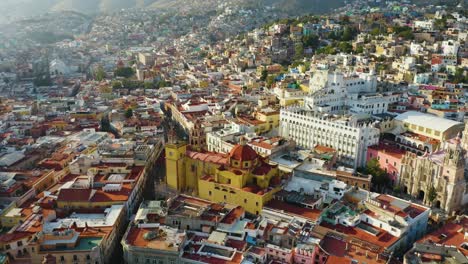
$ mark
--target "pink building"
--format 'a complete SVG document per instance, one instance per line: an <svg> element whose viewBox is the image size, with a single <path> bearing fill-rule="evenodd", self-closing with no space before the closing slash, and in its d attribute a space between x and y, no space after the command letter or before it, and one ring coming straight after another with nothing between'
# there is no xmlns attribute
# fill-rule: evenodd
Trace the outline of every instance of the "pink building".
<svg viewBox="0 0 468 264"><path fill-rule="evenodd" d="M274 260L279 261L282 263L290 263L292 262L293 252L291 249L289 249L270 244L266 244L266 249L267 255L269 260Z"/></svg>
<svg viewBox="0 0 468 264"><path fill-rule="evenodd" d="M401 170L401 162L404 155L405 151L398 148L395 143L387 141L383 141L378 145L368 147L367 156L367 161L375 158L379 161L380 167L388 173L389 177L392 181L392 185L398 183L399 177Z"/></svg>
<svg viewBox="0 0 468 264"><path fill-rule="evenodd" d="M318 254L318 247L317 245L313 245L299 244L294 250L294 257L293 255L294 262L292 263L314 264L314 259Z"/></svg>

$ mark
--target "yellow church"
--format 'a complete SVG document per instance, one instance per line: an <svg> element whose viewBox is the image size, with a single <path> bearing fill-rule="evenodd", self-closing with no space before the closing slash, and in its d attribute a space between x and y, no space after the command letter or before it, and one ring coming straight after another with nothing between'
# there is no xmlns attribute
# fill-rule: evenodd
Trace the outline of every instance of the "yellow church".
<svg viewBox="0 0 468 264"><path fill-rule="evenodd" d="M245 140L241 140L241 143L232 149L229 154L225 154L193 150L190 146L185 143L180 143L174 142L167 144L165 149L166 159L166 182L169 187L180 192L186 192L198 195L201 198L216 202L224 202L243 206L249 213L258 214L261 212L263 205L272 199L273 195L281 189L281 177L279 169L276 166L268 164L268 160L257 154L256 151L246 144Z"/></svg>

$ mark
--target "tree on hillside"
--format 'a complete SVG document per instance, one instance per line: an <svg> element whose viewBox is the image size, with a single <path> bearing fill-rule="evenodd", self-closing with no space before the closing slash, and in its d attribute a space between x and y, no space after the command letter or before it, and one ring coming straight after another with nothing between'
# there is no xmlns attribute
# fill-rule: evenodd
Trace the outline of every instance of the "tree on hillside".
<svg viewBox="0 0 468 264"><path fill-rule="evenodd" d="M277 78L273 75L268 75L266 79L267 88L268 87L272 87L272 86L275 82L275 78Z"/></svg>
<svg viewBox="0 0 468 264"><path fill-rule="evenodd" d="M353 38L354 33L352 29L351 28L347 26L344 30L342 35L341 38L342 41L351 41Z"/></svg>
<svg viewBox="0 0 468 264"><path fill-rule="evenodd" d="M457 68L454 75L449 75L449 81L455 83L468 83L468 76L466 73L465 75L465 70L461 68Z"/></svg>
<svg viewBox="0 0 468 264"><path fill-rule="evenodd" d="M132 77L135 73L133 69L134 68L128 67L123 67L121 68L117 68L114 73L115 76L121 77L128 78Z"/></svg>
<svg viewBox="0 0 468 264"><path fill-rule="evenodd" d="M319 44L320 44L319 37L316 35L308 35L303 37L303 45L306 47L312 47L314 49L318 48Z"/></svg>
<svg viewBox="0 0 468 264"><path fill-rule="evenodd" d="M268 71L265 69L263 69L261 73L261 74L260 80L262 81L266 81L266 80L268 76Z"/></svg>
<svg viewBox="0 0 468 264"><path fill-rule="evenodd" d="M114 89L118 89L122 88L122 83L119 81L113 81L111 84L112 88Z"/></svg>
<svg viewBox="0 0 468 264"><path fill-rule="evenodd" d="M332 54L332 55L337 53L336 49L331 45L326 45L328 46L322 47L316 50L316 54Z"/></svg>
<svg viewBox="0 0 468 264"><path fill-rule="evenodd" d="M360 54L364 52L364 47L362 45L358 45L360 46L357 46L355 52L358 54Z"/></svg>
<svg viewBox="0 0 468 264"><path fill-rule="evenodd" d="M340 43L338 46L340 50L341 51L347 53L353 52L352 51L352 45L348 42L343 42L345 41L341 42Z"/></svg>
<svg viewBox="0 0 468 264"><path fill-rule="evenodd" d="M133 109L131 108L127 108L125 112L125 117L127 118L131 118L133 115Z"/></svg>
<svg viewBox="0 0 468 264"><path fill-rule="evenodd" d="M95 78L96 80L100 82L101 81L105 78L105 72L102 66L100 66L96 69Z"/></svg>
<svg viewBox="0 0 468 264"><path fill-rule="evenodd" d="M297 60L302 59L304 55L304 49L302 45L296 45L295 48L295 52L294 59Z"/></svg>

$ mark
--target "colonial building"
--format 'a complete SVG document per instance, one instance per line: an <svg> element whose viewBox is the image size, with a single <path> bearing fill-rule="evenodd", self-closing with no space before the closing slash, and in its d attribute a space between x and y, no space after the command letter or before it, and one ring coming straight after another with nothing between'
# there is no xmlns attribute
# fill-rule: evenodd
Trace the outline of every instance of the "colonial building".
<svg viewBox="0 0 468 264"><path fill-rule="evenodd" d="M273 194L280 190L281 177L277 166L268 164L268 159L262 157L246 144L245 140L241 140L241 144L234 147L228 155L219 153L193 151L184 143L171 143L166 146L166 165L167 169L166 180L169 187L178 191L187 192L198 195L201 198L216 202L225 202L233 204L242 205L248 212L258 214L261 210L264 204L272 198Z"/></svg>
<svg viewBox="0 0 468 264"><path fill-rule="evenodd" d="M337 116L339 117L330 116L326 117L314 111L296 107L281 109L281 118L280 135L286 138L295 140L298 146L311 149L318 145L329 147L337 150L338 158L338 162L355 168L364 166L366 162L367 147L379 143L379 129L372 124L365 121L361 121L352 116Z"/></svg>
<svg viewBox="0 0 468 264"><path fill-rule="evenodd" d="M458 137L446 142L442 149L431 153L426 152L422 157L408 151L403 158L402 163L402 171L400 177L400 185L404 193L410 194L424 202L424 204L431 205L444 210L448 213L454 213L461 210L464 205L463 200L466 187L466 180L464 176L465 164L464 156L465 152L461 146L461 141ZM431 197L433 192L436 192L435 197Z"/></svg>
<svg viewBox="0 0 468 264"><path fill-rule="evenodd" d="M379 114L386 113L390 103L396 102L400 98L398 94L389 93L381 94L376 94L377 80L373 72L367 73L354 73L350 74L337 71L333 72L326 68L313 71L309 86L310 94L304 99L306 108L311 109L316 109L320 112L329 113L344 113L349 112L359 114Z"/></svg>
<svg viewBox="0 0 468 264"><path fill-rule="evenodd" d="M416 134L421 135L427 138L438 140L440 142L456 137L459 132L463 131L464 124L463 123L439 117L434 115L413 111L408 111L397 116L394 120L395 130L400 130L397 132L410 132ZM406 142L409 143L414 143L412 142ZM401 139L402 141L405 139ZM428 140L424 140L428 142Z"/></svg>

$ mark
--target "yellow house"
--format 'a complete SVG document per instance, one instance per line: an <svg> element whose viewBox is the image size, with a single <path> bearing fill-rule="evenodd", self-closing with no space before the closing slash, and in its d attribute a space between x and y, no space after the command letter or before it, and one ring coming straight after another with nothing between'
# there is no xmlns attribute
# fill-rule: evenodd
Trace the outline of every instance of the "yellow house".
<svg viewBox="0 0 468 264"><path fill-rule="evenodd" d="M70 114L70 115L72 118L81 119L96 119L97 115L95 112L83 111L77 111L75 112Z"/></svg>
<svg viewBox="0 0 468 264"><path fill-rule="evenodd" d="M49 123L50 126L55 128L56 129L60 131L65 130L65 129L68 124L68 123L63 120L55 120L57 121L53 121Z"/></svg>
<svg viewBox="0 0 468 264"><path fill-rule="evenodd" d="M247 115L239 115L235 122L240 125L246 125L254 129L255 133L259 134L266 133L275 128L279 127L279 112L274 111L270 113L266 112L257 113L253 116Z"/></svg>
<svg viewBox="0 0 468 264"><path fill-rule="evenodd" d="M280 106L285 107L285 106L296 105L303 105L303 99L301 98L281 98L280 101Z"/></svg>
<svg viewBox="0 0 468 264"><path fill-rule="evenodd" d="M266 123L266 128L268 131L274 128L280 127L279 126L280 112L278 111L269 111L267 112L263 111L259 111L261 112L256 112L256 119Z"/></svg>
<svg viewBox="0 0 468 264"><path fill-rule="evenodd" d="M209 200L213 202L224 202L243 206L250 213L258 214L261 212L263 205L272 199L273 194L280 190L281 177L277 166L270 165L267 160L259 155L249 145L248 147L243 139L241 144L234 147L228 155L217 153L198 152L189 150L185 144L168 144L166 147L166 182L168 186L180 192L188 192L201 198Z"/></svg>
<svg viewBox="0 0 468 264"><path fill-rule="evenodd" d="M308 93L310 92L310 88L309 85L304 84L300 84L299 88L304 92Z"/></svg>
<svg viewBox="0 0 468 264"><path fill-rule="evenodd" d="M199 84L198 82L200 88L207 88L209 86L209 82L206 80L199 80Z"/></svg>
<svg viewBox="0 0 468 264"><path fill-rule="evenodd" d="M12 202L8 207L4 209L0 215L0 222L2 227L12 228L13 227L21 222L23 222L27 216L27 215L23 213L23 209L17 207L15 202Z"/></svg>

